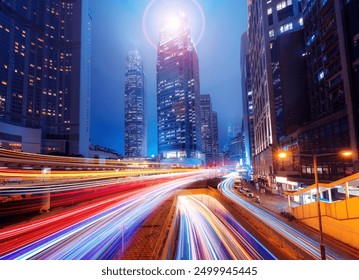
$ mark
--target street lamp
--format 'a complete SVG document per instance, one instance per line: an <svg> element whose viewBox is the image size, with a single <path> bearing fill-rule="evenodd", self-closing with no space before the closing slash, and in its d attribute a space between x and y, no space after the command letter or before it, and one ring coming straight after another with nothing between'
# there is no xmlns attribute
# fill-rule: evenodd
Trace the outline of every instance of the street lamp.
<svg viewBox="0 0 359 280"><path fill-rule="evenodd" d="M332 153L328 153L317 155L316 153L310 154L305 154L297 153L294 155L303 156L308 156L313 158L314 180L317 195L316 202L317 200L318 214L319 229L320 235L320 247L321 259L324 260L326 259L325 247L324 242L323 236L322 221L320 203L319 183L318 181L317 160L317 156L322 156L337 155L338 153ZM352 155L352 151L348 150L344 150L339 153L339 154L343 156L348 157ZM289 153L285 151L281 151L278 154L278 158L282 159L286 158L288 154Z"/></svg>

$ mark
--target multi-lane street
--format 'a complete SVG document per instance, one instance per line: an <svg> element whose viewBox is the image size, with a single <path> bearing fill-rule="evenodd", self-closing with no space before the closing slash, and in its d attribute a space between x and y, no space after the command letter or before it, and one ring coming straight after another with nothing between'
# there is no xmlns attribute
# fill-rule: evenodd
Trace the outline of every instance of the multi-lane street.
<svg viewBox="0 0 359 280"><path fill-rule="evenodd" d="M110 197L74 208L68 211L62 211L47 218L25 223L20 225L7 227L0 231L0 259L112 259L115 255L120 256L119 252L124 249L122 244L127 244L137 227L154 209L162 201L174 190L198 179L199 171L191 174L177 175L178 179L174 178L169 182L143 187L134 188L118 193L112 193Z"/></svg>
<svg viewBox="0 0 359 280"><path fill-rule="evenodd" d="M270 252L242 227L218 201L207 195L192 195L188 196L182 196L178 197L178 208L177 213L180 222L175 259L185 259L198 260L205 259L209 260L228 259L246 259L250 260L257 259L277 259Z"/></svg>
<svg viewBox="0 0 359 280"><path fill-rule="evenodd" d="M171 240L173 252L170 258L181 259L277 259L278 255L256 238L233 214L233 209L228 209L218 200L205 193L184 195L178 194L178 190L188 187L207 189L206 180L226 171L192 168L178 168L151 166L145 163L138 164L132 163L129 169L124 165L120 168L117 166L106 169L84 168L88 164L80 161L75 163L77 168L55 170L18 167L5 167L0 170L0 175L5 181L0 187L0 259L121 259L131 248L130 244L135 240L139 230L147 219L157 211L159 206L170 197L175 198L174 213L166 213L154 226L159 228L160 236L156 235L140 241L145 244L155 243L158 250L162 248L160 238ZM234 187L235 174L230 173L222 179L217 178L219 183L215 194L231 201L251 215L249 220L257 221L304 252L309 259L320 259L318 239L316 233L291 223L241 195ZM357 255L348 253L336 243L327 243L327 259L355 259ZM165 228L171 225L174 229L171 237ZM41 163L46 165L46 159L40 156ZM37 162L37 156L31 159Z"/></svg>

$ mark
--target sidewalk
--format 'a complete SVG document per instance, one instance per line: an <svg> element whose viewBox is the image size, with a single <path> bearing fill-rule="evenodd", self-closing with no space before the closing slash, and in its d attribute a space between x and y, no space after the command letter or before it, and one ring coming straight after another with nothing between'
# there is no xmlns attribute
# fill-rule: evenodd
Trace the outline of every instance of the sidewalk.
<svg viewBox="0 0 359 280"><path fill-rule="evenodd" d="M284 196L277 194L267 192L263 192L264 190L265 189L258 189L262 191L262 192L261 192L257 190L255 186L248 182L244 182L246 183L242 183L242 186L248 188L253 192L255 197L258 196L260 197L260 205L265 208L281 216L281 212L290 212L290 210L288 206L288 198ZM295 206L299 205L299 204L291 200L291 206Z"/></svg>
<svg viewBox="0 0 359 280"><path fill-rule="evenodd" d="M255 196L260 196L260 206L270 211L275 214L278 214L285 222L286 218L281 214L282 211L289 212L288 205L288 198L274 193L259 193L253 185L247 182L242 185L243 187L247 187L253 192ZM355 260L359 259L358 249L349 245L344 243L335 237L324 234L324 238L326 245L326 247L339 256L339 259L346 260ZM305 224L298 220L289 220L290 226L302 233L309 238L319 241L319 232L315 229ZM299 206L299 204L291 200L291 207ZM255 199L251 199L252 203L255 204Z"/></svg>

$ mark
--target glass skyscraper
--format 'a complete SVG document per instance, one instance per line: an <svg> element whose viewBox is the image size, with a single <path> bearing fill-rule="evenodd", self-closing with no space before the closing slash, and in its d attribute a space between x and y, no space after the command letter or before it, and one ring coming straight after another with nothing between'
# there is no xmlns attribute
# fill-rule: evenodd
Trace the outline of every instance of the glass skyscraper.
<svg viewBox="0 0 359 280"><path fill-rule="evenodd" d="M158 150L162 159L172 159L199 158L201 150L200 100L200 90L198 58L191 36L190 28L186 17L183 13L179 13L171 18L164 21L162 25L158 47L157 72L157 100L158 134Z"/></svg>
<svg viewBox="0 0 359 280"><path fill-rule="evenodd" d="M210 95L206 94L204 95L200 95L200 101L201 111L200 109L201 117L201 122L202 144L202 151L203 153L206 157L206 164L212 164L214 161L213 148L214 150L214 135L212 119L213 114L212 113L212 105Z"/></svg>
<svg viewBox="0 0 359 280"><path fill-rule="evenodd" d="M126 58L125 69L125 157L131 158L138 157L142 157L146 156L146 136L144 109L144 81L143 62L138 50L134 50L129 52Z"/></svg>
<svg viewBox="0 0 359 280"><path fill-rule="evenodd" d="M253 94L251 82L251 69L249 61L250 55L248 47L248 37L247 32L243 32L241 39L241 67L242 93L243 117L243 128L245 151L245 160L244 164L248 166L252 166L252 155L254 155L254 121L253 98Z"/></svg>
<svg viewBox="0 0 359 280"><path fill-rule="evenodd" d="M32 152L53 153L88 156L89 148L90 106L91 16L87 0L41 0L0 0L0 137L1 147Z"/></svg>
<svg viewBox="0 0 359 280"><path fill-rule="evenodd" d="M219 160L219 155L218 130L218 119L217 112L213 111L212 112L212 120L213 138L213 160L215 164L217 164Z"/></svg>

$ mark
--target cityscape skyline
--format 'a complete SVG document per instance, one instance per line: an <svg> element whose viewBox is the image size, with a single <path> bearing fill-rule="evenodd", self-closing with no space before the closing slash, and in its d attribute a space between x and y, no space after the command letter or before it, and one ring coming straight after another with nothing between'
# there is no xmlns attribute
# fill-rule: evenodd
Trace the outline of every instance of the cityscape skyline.
<svg viewBox="0 0 359 280"><path fill-rule="evenodd" d="M120 0L0 0L0 260L337 260L359 260L359 134L359 0ZM134 275L177 275L216 276L225 275L258 276L257 266L203 267L175 270L162 274L160 264L149 273L126 267ZM119 269L111 269L110 264L101 275L121 275Z"/></svg>
<svg viewBox="0 0 359 280"><path fill-rule="evenodd" d="M121 120L124 113L121 108L124 85L122 74L125 55L136 45L142 54L144 62L146 107L148 124L148 156L157 155L157 138L155 125L157 120L156 109L156 90L155 79L156 51L147 39L142 28L140 20L150 1L128 1L112 2L111 11L107 10L105 5L93 1L91 5L93 17L93 89L91 129L91 144L97 144L114 149L124 155L124 128ZM171 8L173 12L184 11L189 18L190 23L196 47L199 58L201 92L212 96L213 110L218 112L219 142L220 151L227 141L226 136L227 126L240 124L242 114L240 76L240 37L246 26L246 3L237 4L232 1L225 1L220 5L203 1L198 1L206 16L206 27L201 26L201 22L193 21L192 15L199 11L193 1L176 1L170 4L165 1L155 1L148 12L147 21L159 22L153 27L149 26L148 33L154 43L158 41L161 18L154 20L153 16L163 8ZM238 7L239 11L243 13L242 22L234 15L229 22L224 20L227 13L233 13L233 5ZM224 50L220 57L213 56L214 51L221 48L222 43L229 49ZM101 29L107 29L115 32L97 32ZM226 114L221 114L221 107L226 107ZM203 29L205 30L201 40L197 41ZM239 26L238 30L232 31L231 26ZM207 49L208 44L212 44L214 49ZM102 107L108 107L105 115ZM119 26L119 30L113 30L114 26ZM233 70L226 73L225 68ZM126 26L133 26L130 31ZM164 20L167 14L162 14ZM107 72L110 66L113 70ZM117 109L113 104L119 104ZM103 44L104 40L109 44ZM97 106L102 103L105 106ZM106 133L107 137L101 137ZM103 98L105 93L107 98ZM99 20L103 17L103 21Z"/></svg>

